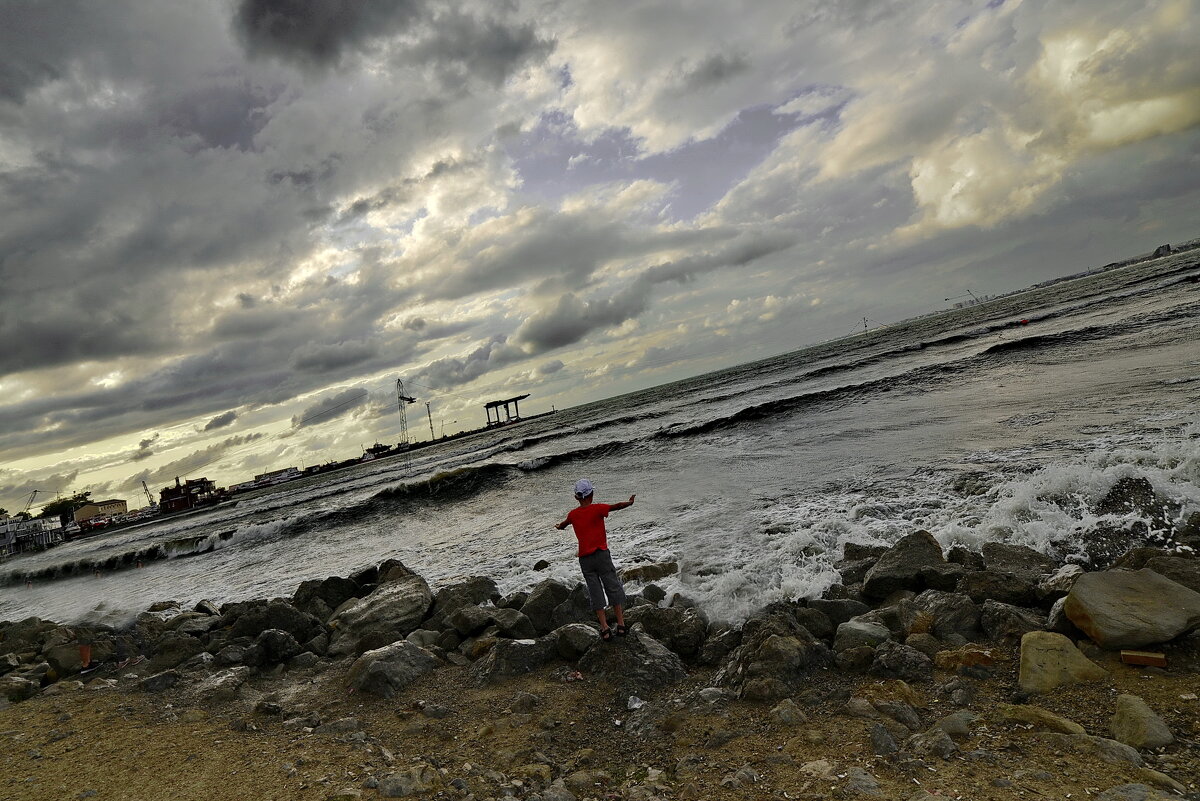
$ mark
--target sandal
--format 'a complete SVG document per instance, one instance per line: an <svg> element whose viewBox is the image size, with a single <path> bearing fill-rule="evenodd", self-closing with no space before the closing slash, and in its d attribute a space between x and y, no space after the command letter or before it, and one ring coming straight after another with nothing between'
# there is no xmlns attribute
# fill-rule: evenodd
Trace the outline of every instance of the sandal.
<svg viewBox="0 0 1200 801"><path fill-rule="evenodd" d="M627 632L626 628L624 624L617 624L615 628L615 634L618 636L625 636Z"/></svg>
<svg viewBox="0 0 1200 801"><path fill-rule="evenodd" d="M605 628L600 630L600 634L602 641L608 642L612 640L613 636L612 630L609 628Z"/></svg>

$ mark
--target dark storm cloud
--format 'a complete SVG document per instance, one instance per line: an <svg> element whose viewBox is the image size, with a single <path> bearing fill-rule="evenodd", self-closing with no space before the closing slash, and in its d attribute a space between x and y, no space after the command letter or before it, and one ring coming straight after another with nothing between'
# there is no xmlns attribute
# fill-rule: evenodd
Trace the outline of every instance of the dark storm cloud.
<svg viewBox="0 0 1200 801"><path fill-rule="evenodd" d="M370 393L366 389L359 387L346 389L323 398L304 409L300 414L293 416L291 426L295 429L317 425L328 422L351 412L366 403L370 397Z"/></svg>
<svg viewBox="0 0 1200 801"><path fill-rule="evenodd" d="M751 67L749 60L743 55L716 53L704 59L693 67L684 71L682 83L684 90L690 92L704 89L730 80L749 71Z"/></svg>
<svg viewBox="0 0 1200 801"><path fill-rule="evenodd" d="M527 63L544 60L554 49L555 42L540 38L532 24L511 25L495 19L478 19L469 15L453 12L439 16L432 22L433 35L414 47L405 49L402 54L402 59L435 64L449 77L473 76L496 86L502 85L507 78Z"/></svg>
<svg viewBox="0 0 1200 801"><path fill-rule="evenodd" d="M159 434L154 434L153 436L143 439L139 442L137 450L129 456L130 461L141 461L154 455L154 450L150 447L161 438Z"/></svg>
<svg viewBox="0 0 1200 801"><path fill-rule="evenodd" d="M536 315L525 322L517 332L516 339L535 353L540 353L577 342L594 330L614 327L642 313L647 307L649 299L646 293L638 291L629 291L608 299L587 301L582 300L571 292L561 296L555 306Z"/></svg>
<svg viewBox="0 0 1200 801"><path fill-rule="evenodd" d="M210 431L229 426L236 421L238 415L235 410L230 410L210 419L203 428L204 431Z"/></svg>
<svg viewBox="0 0 1200 801"><path fill-rule="evenodd" d="M308 343L296 349L292 357L292 365L295 369L306 372L323 373L331 370L350 367L359 364L376 355L379 350L376 343L368 341L349 341L329 344Z"/></svg>
<svg viewBox="0 0 1200 801"><path fill-rule="evenodd" d="M551 375L560 371L564 368L564 364L561 360L555 359L540 365L537 369L538 373L542 375Z"/></svg>
<svg viewBox="0 0 1200 801"><path fill-rule="evenodd" d="M445 388L467 383L496 368L519 361L527 357L525 352L508 344L505 336L497 335L465 356L439 359L424 367L418 374L421 383L437 388Z"/></svg>
<svg viewBox="0 0 1200 801"><path fill-rule="evenodd" d="M306 65L329 66L338 64L346 52L365 49L379 39L392 35L419 17L426 4L420 0L242 0L235 11L233 21L234 29L252 55L269 55Z"/></svg>

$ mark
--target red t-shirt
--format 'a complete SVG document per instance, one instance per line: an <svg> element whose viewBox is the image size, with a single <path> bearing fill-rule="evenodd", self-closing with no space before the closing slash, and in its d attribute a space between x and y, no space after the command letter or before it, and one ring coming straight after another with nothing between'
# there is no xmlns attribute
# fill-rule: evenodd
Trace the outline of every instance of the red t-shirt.
<svg viewBox="0 0 1200 801"><path fill-rule="evenodd" d="M592 503L585 506L578 506L569 512L566 519L572 526L579 543L578 556L582 557L601 549L607 549L606 534L604 518L608 516L611 507L607 504L599 503Z"/></svg>

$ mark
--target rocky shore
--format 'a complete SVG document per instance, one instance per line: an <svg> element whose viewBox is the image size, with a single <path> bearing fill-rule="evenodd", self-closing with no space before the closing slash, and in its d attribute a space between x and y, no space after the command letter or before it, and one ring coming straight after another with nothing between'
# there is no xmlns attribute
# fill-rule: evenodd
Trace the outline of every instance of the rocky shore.
<svg viewBox="0 0 1200 801"><path fill-rule="evenodd" d="M684 595L669 595L655 583L678 569L673 563L629 569L628 636L602 643L583 588L548 580L502 598L491 578L473 577L436 589L395 559L347 576L303 583L291 597L186 608L157 603L126 626L62 625L34 618L0 624L0 798L288 798L604 799L1097 798L1106 801L1200 797L1200 559L1194 558L1195 518L1147 544L1083 564L1063 564L1025 547L989 542L979 553L956 546L946 553L931 534L915 530L891 547L847 545L838 566L844 580L819 599L772 603L736 626L714 621ZM1137 503L1139 487L1125 486L1114 502Z"/></svg>

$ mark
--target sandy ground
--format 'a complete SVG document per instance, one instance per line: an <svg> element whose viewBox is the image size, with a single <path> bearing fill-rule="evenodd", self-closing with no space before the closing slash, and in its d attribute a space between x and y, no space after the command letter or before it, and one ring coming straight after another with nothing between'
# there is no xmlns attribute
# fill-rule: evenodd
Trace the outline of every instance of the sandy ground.
<svg viewBox="0 0 1200 801"><path fill-rule="evenodd" d="M1016 654L1010 651L995 678L976 682L980 692L968 709L981 717L950 759L878 757L871 750L868 721L840 714L848 694L912 701L927 724L957 709L934 690L953 676L939 672L932 683L912 686L821 671L795 699L809 721L789 727L771 718L768 707L732 701L709 705L695 695L711 683L711 670L694 671L685 681L649 699L657 726L648 733L632 733L628 697L613 685L589 677L569 682L569 668L559 665L485 689L472 686L465 668L443 667L389 700L349 693L342 684L345 664L322 671L254 679L230 703L198 705L183 690L154 694L133 690L134 678L100 673L119 680L117 687L41 696L0 710L0 799L172 800L327 799L344 789L357 788L365 799L381 797L368 783L424 762L444 770L431 797L458 798L532 794L547 777L568 777L579 798L811 799L864 797L850 789L849 768L865 768L880 784L883 799L907 799L922 789L939 796L964 799L1087 798L1116 785L1148 780L1144 770L1129 764L1110 764L1033 728L995 719L996 703L1016 700ZM1108 657L1109 682L1079 686L1030 701L1082 724L1089 734L1106 736L1118 692L1141 695L1171 727L1178 740L1161 754L1144 754L1148 763L1197 793L1200 788L1200 703L1185 696L1200 692L1200 675L1193 671L1152 671L1124 666ZM307 731L283 720L313 712L341 731ZM278 702L284 714L253 711L262 700ZM532 693L540 699L528 712L521 711L520 693ZM819 775L822 759L833 769L825 777Z"/></svg>

